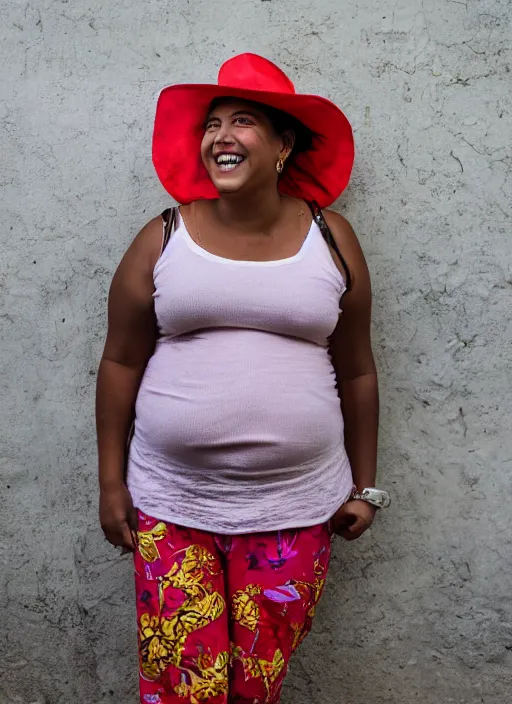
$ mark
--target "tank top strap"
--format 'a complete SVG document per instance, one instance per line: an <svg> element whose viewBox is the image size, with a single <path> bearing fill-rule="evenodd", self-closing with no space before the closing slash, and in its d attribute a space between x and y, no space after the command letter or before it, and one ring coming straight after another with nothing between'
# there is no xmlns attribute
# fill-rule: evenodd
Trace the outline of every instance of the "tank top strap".
<svg viewBox="0 0 512 704"><path fill-rule="evenodd" d="M178 207L172 207L164 210L161 214L163 222L163 232L162 245L160 255L161 256L165 249L171 237L175 230L178 214Z"/></svg>
<svg viewBox="0 0 512 704"><path fill-rule="evenodd" d="M351 289L352 281L350 270L346 261L341 253L329 226L328 225L321 209L315 201L307 202L313 216L313 219L317 225L321 233L323 238L327 244L334 252L338 258L345 272L345 284L347 292Z"/></svg>

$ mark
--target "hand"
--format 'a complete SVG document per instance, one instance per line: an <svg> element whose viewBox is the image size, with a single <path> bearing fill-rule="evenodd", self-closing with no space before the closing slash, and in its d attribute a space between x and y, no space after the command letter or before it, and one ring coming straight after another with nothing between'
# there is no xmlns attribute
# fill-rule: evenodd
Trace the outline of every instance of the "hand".
<svg viewBox="0 0 512 704"><path fill-rule="evenodd" d="M99 507L100 523L106 539L113 545L122 547L124 551L134 551L136 547L137 513L130 494L125 484L121 483L114 487L100 490L100 498Z"/></svg>
<svg viewBox="0 0 512 704"><path fill-rule="evenodd" d="M333 531L347 540L354 540L360 537L371 525L376 514L377 508L362 500L350 500L341 506L331 519L331 523Z"/></svg>

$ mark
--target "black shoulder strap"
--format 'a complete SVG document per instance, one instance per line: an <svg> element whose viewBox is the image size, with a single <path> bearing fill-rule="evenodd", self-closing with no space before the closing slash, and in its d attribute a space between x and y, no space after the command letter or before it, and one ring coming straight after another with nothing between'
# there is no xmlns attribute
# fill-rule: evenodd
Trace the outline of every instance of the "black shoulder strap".
<svg viewBox="0 0 512 704"><path fill-rule="evenodd" d="M164 251L174 231L176 223L177 217L177 207L173 207L167 209L162 212L161 216L163 220L164 224L164 230L161 253Z"/></svg>
<svg viewBox="0 0 512 704"><path fill-rule="evenodd" d="M334 251L338 257L345 271L346 287L347 291L351 290L352 282L352 278L347 264L339 249L337 244L327 223L320 207L315 201L308 202L314 220L318 226L325 241Z"/></svg>

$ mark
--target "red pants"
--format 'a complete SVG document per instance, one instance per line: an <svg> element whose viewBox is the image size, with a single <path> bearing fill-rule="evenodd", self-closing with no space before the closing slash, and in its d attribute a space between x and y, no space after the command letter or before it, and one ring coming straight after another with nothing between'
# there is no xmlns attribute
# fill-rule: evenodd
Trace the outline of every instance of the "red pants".
<svg viewBox="0 0 512 704"><path fill-rule="evenodd" d="M326 524L300 529L248 535L222 536L165 523L139 513L138 546L135 559L140 668L140 704L277 704L290 656L310 630L315 608L322 591L330 555L330 534Z"/></svg>

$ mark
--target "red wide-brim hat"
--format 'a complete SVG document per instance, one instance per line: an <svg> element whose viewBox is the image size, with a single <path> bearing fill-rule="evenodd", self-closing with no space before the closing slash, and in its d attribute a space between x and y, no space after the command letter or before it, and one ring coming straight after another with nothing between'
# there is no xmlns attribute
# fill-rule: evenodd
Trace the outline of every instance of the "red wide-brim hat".
<svg viewBox="0 0 512 704"><path fill-rule="evenodd" d="M196 200L218 198L219 194L202 163L200 151L208 109L213 99L221 97L232 97L254 101L274 107L295 117L313 132L312 148L293 157L279 181L280 193L310 201L316 201L321 208L331 205L347 186L354 161L354 142L350 123L340 109L327 99L317 96L296 93L293 83L275 64L255 54L246 53L234 57L223 64L219 72L217 85L205 84L189 84L168 86L161 91L157 105L153 138L153 162L158 176L164 187L178 203L186 204Z"/></svg>

